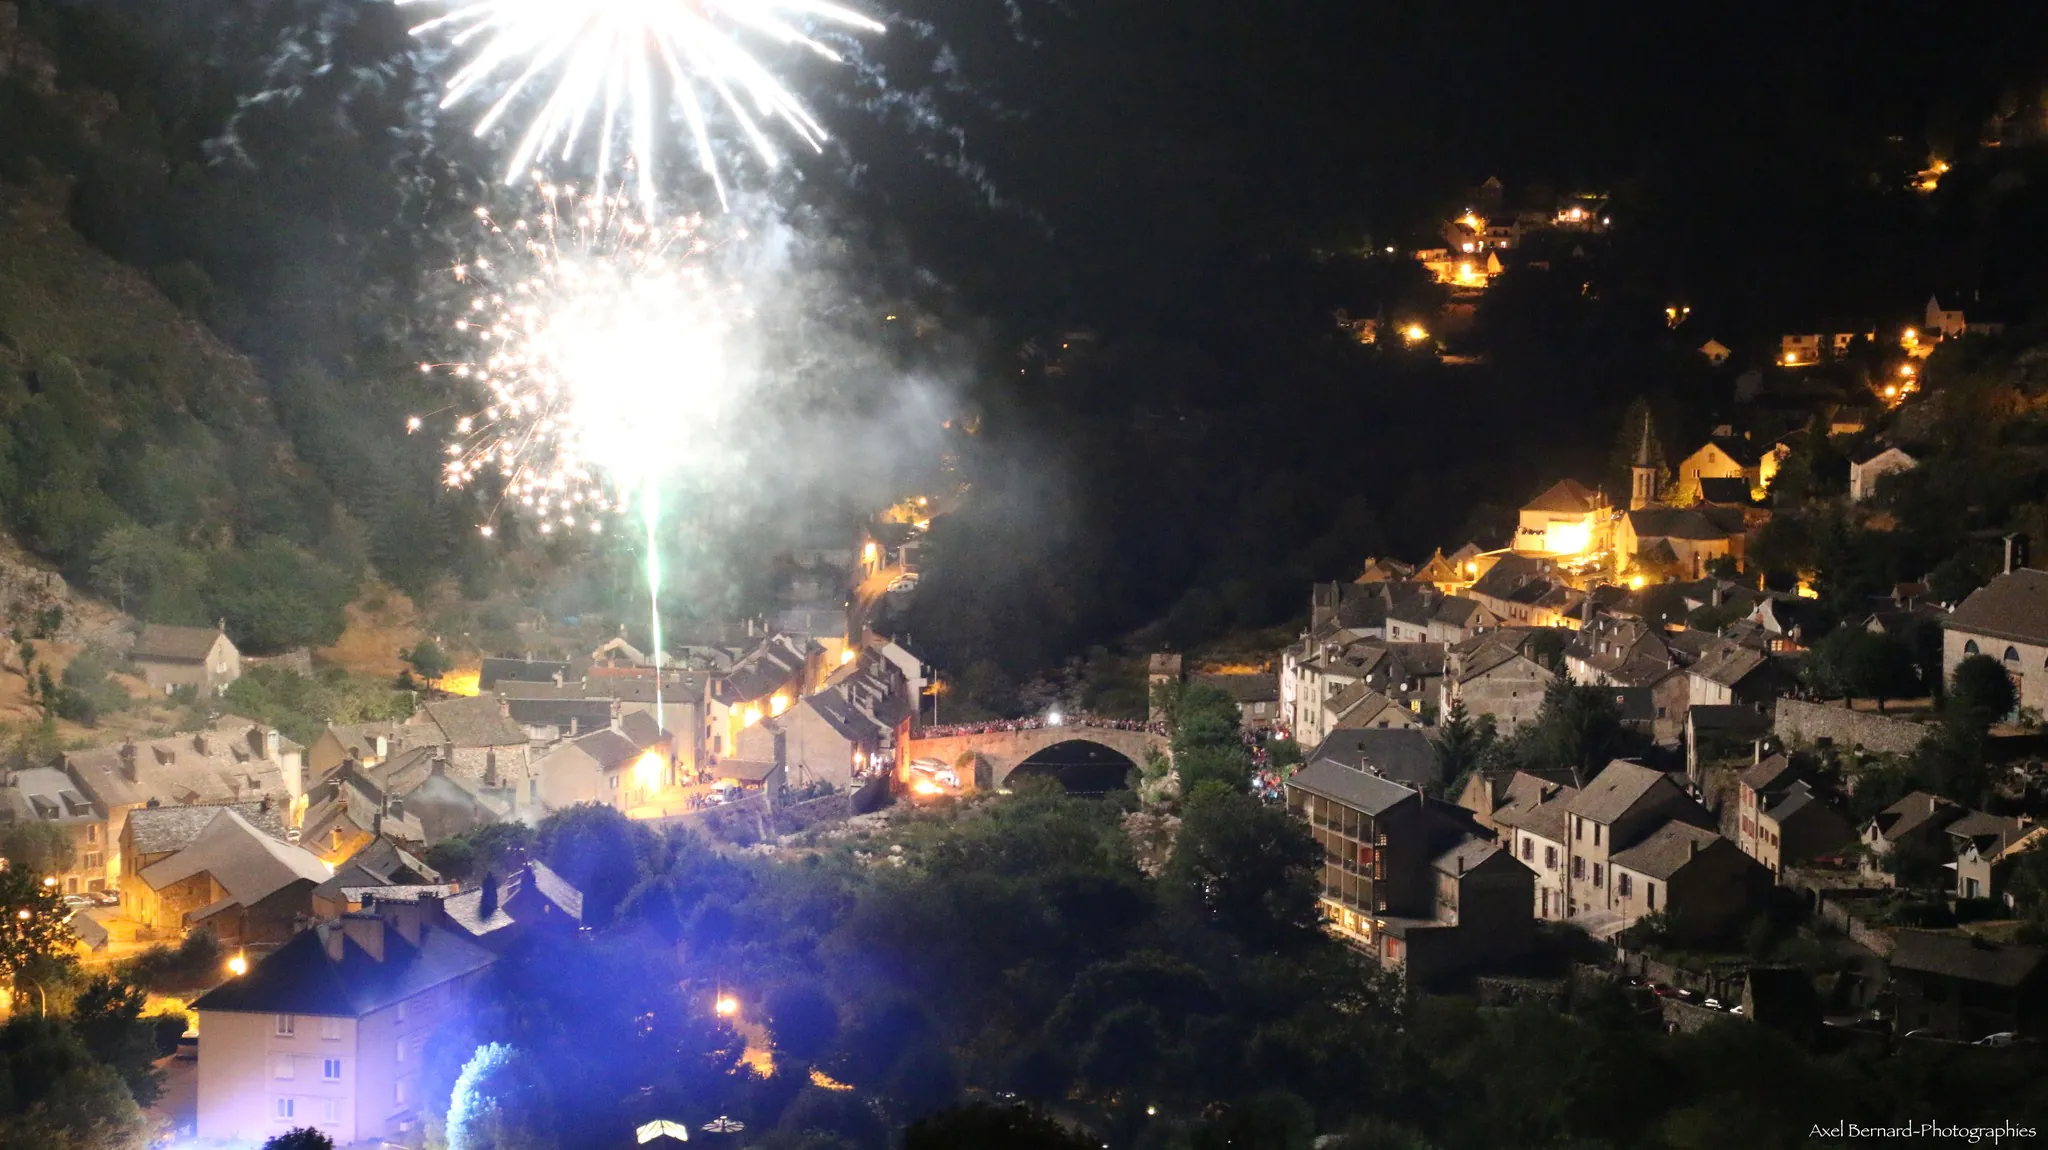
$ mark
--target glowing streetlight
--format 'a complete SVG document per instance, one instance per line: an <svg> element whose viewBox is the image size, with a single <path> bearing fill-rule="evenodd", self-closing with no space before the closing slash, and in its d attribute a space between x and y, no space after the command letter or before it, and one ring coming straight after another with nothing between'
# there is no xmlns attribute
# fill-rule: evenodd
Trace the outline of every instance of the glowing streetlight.
<svg viewBox="0 0 2048 1150"><path fill-rule="evenodd" d="M228 960L227 967L230 974L237 977L244 975L248 969L248 963L244 954L238 953Z"/></svg>
<svg viewBox="0 0 2048 1150"><path fill-rule="evenodd" d="M42 885L46 888L54 888L58 885L56 877L52 876L42 880Z"/></svg>
<svg viewBox="0 0 2048 1150"><path fill-rule="evenodd" d="M729 994L721 994L715 999L714 1007L716 1014L722 1017L731 1017L736 1016L739 1010L739 1003L736 997Z"/></svg>
<svg viewBox="0 0 2048 1150"><path fill-rule="evenodd" d="M1053 709L1048 715L1048 722L1050 726L1056 727L1061 725L1063 721L1063 713L1057 709Z"/></svg>
<svg viewBox="0 0 2048 1150"><path fill-rule="evenodd" d="M1402 333L1404 338L1411 343L1420 342L1428 338L1429 333L1425 327L1419 323L1411 323L1404 328Z"/></svg>
<svg viewBox="0 0 2048 1150"><path fill-rule="evenodd" d="M1646 577L1640 574L1637 574L1629 578L1629 585L1632 590L1642 590L1646 585Z"/></svg>

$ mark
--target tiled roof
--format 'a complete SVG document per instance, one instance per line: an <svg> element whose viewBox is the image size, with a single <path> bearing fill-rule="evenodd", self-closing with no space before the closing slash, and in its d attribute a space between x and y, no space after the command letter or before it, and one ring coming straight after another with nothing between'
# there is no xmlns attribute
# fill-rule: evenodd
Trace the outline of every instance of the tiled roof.
<svg viewBox="0 0 2048 1150"><path fill-rule="evenodd" d="M331 896L347 889L400 885L438 884L441 876L419 859L404 850L388 837L380 837L365 845L336 869L333 876L315 888L315 894Z"/></svg>
<svg viewBox="0 0 2048 1150"><path fill-rule="evenodd" d="M5 808L20 820L47 822L59 825L79 824L102 820L106 815L76 785L64 771L48 767L38 767L11 772L5 787L0 789L0 796L5 798Z"/></svg>
<svg viewBox="0 0 2048 1150"><path fill-rule="evenodd" d="M323 936L343 928L336 922L300 932L277 951L258 962L247 974L230 980L193 1002L194 1010L360 1018L385 1007L480 970L493 962L493 955L457 931L431 926L422 929L419 946L409 943L394 929L384 928L385 958L378 962L352 940L344 941L341 962L329 958Z"/></svg>
<svg viewBox="0 0 2048 1150"><path fill-rule="evenodd" d="M1961 812L1960 806L1945 798L1922 791L1915 791L1878 813L1872 821L1888 841L1895 841L1916 831L1929 822L1947 814Z"/></svg>
<svg viewBox="0 0 2048 1150"><path fill-rule="evenodd" d="M502 681L553 682L559 678L565 681L581 678L583 672L576 664L565 660L532 660L521 658L484 658L480 666L479 687L488 691Z"/></svg>
<svg viewBox="0 0 2048 1150"><path fill-rule="evenodd" d="M144 627L130 653L132 658L139 661L194 663L203 662L221 635L218 629L151 624Z"/></svg>
<svg viewBox="0 0 2048 1150"><path fill-rule="evenodd" d="M1724 686L1733 687L1768 663L1768 655L1750 648L1724 641L1710 646L1688 670L1692 674Z"/></svg>
<svg viewBox="0 0 2048 1150"><path fill-rule="evenodd" d="M515 722L535 726L553 726L565 732L574 724L582 731L610 725L612 701L608 699L548 699L508 698L506 704L509 715Z"/></svg>
<svg viewBox="0 0 2048 1150"><path fill-rule="evenodd" d="M1688 863L1696 854L1724 841L1718 834L1677 820L1671 820L1635 845L1611 856L1611 864L1654 878L1668 880Z"/></svg>
<svg viewBox="0 0 2048 1150"><path fill-rule="evenodd" d="M2048 644L2048 572L2023 568L1997 577L1965 598L1946 619L1944 626L1947 630L2036 644Z"/></svg>
<svg viewBox="0 0 2048 1150"><path fill-rule="evenodd" d="M1623 760L1614 760L1567 805L1570 813L1603 824L1610 824L1618 819L1665 777L1664 772Z"/></svg>
<svg viewBox="0 0 2048 1150"><path fill-rule="evenodd" d="M1415 789L1329 760L1307 764L1287 780L1286 786L1330 799L1366 813L1376 815L1416 795Z"/></svg>
<svg viewBox="0 0 2048 1150"><path fill-rule="evenodd" d="M1630 526L1639 539L1717 540L1744 533L1739 511L1732 518L1714 514L1727 509L1711 507L1705 509L1661 507L1651 506L1626 512Z"/></svg>
<svg viewBox="0 0 2048 1150"><path fill-rule="evenodd" d="M1724 505L1747 505L1751 500L1752 489L1747 479L1742 477L1702 477L1698 480L1701 502Z"/></svg>
<svg viewBox="0 0 2048 1150"><path fill-rule="evenodd" d="M1947 825L1945 831L1950 837L1972 840L1994 840L1989 853L1995 853L2003 848L2006 843L2017 838L2023 831L2025 825L2015 819L1972 810Z"/></svg>

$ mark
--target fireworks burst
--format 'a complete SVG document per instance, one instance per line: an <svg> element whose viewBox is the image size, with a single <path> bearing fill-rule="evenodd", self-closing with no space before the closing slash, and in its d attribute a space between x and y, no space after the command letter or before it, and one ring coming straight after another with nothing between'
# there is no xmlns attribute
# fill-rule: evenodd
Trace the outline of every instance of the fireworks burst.
<svg viewBox="0 0 2048 1150"><path fill-rule="evenodd" d="M551 75L553 86L528 124L507 166L507 183L557 146L564 162L571 158L582 130L595 118L599 192L611 166L615 129L625 120L642 203L651 212L656 203L656 125L678 105L692 136L701 166L724 198L724 188L711 143L710 105L724 106L763 161L772 167L778 157L762 125L779 119L816 150L827 133L786 86L740 43L747 36L805 48L834 63L843 57L799 26L805 20L879 33L884 26L850 9L822 0L449 0L450 10L411 29L416 36L445 35L456 49L476 48L448 84L441 107L452 107L491 85L500 92L474 129L482 137L509 114L523 92ZM403 6L443 0L397 0Z"/></svg>
<svg viewBox="0 0 2048 1150"><path fill-rule="evenodd" d="M481 530L490 535L500 508L509 504L537 521L540 531L601 530L605 518L635 496L652 501L653 480L703 441L732 401L724 347L736 308L734 290L715 281L700 218L653 223L623 195L587 195L537 181L542 209L503 227L482 207L475 213L489 237L485 252L453 272L471 293L454 329L475 343L475 357L467 362L421 365L422 372L444 372L478 394L478 407L454 414L442 477L453 488L495 481L502 492ZM420 431L427 420L414 416L408 430Z"/></svg>

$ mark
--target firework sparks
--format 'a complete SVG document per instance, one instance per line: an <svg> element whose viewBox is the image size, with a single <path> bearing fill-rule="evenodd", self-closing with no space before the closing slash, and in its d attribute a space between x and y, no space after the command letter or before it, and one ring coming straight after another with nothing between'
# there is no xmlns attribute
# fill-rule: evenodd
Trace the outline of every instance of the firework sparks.
<svg viewBox="0 0 2048 1150"><path fill-rule="evenodd" d="M500 509L508 506L537 521L540 531L601 530L605 519L636 494L647 499L653 480L689 450L693 431L710 432L732 400L724 347L735 310L732 291L714 280L699 218L652 223L621 194L580 196L570 189L540 184L541 211L502 227L485 208L476 213L489 238L485 253L454 271L470 293L453 328L474 344L474 359L421 366L423 372L444 373L477 396L476 406L453 413L442 478L452 488L494 483L501 495L482 529L488 535ZM422 431L426 419L413 416L407 430Z"/></svg>
<svg viewBox="0 0 2048 1150"><path fill-rule="evenodd" d="M490 88L499 94L474 126L481 137L507 118L526 90L553 83L526 125L507 167L508 184L550 150L568 162L584 129L595 119L599 191L612 165L612 147L623 123L638 174L639 196L650 213L656 203L656 129L672 108L680 108L701 165L724 200L724 187L711 143L711 108L723 106L764 163L773 167L778 157L763 125L779 120L815 150L827 134L784 83L741 43L751 37L804 48L835 64L843 57L800 26L811 21L859 31L882 32L884 26L854 10L821 0L448 0L448 11L411 29L416 36L443 36L458 50L474 49L446 86L442 107L452 107ZM403 7L445 0L397 0Z"/></svg>

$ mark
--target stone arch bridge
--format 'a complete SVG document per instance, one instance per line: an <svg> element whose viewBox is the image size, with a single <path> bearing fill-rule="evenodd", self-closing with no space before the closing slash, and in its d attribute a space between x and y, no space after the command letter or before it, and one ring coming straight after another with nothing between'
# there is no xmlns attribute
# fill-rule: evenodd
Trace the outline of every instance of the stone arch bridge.
<svg viewBox="0 0 2048 1150"><path fill-rule="evenodd" d="M974 752L989 766L986 776L977 771L976 785L1003 787L1016 768L1038 753L1066 743L1090 744L1113 751L1142 767L1150 750L1170 756L1170 741L1166 735L1144 730L1082 724L1071 724L1016 730L998 730L969 734L951 734L932 737L914 736L905 741L905 762L934 758L952 766L963 753Z"/></svg>

